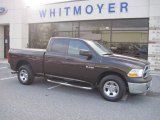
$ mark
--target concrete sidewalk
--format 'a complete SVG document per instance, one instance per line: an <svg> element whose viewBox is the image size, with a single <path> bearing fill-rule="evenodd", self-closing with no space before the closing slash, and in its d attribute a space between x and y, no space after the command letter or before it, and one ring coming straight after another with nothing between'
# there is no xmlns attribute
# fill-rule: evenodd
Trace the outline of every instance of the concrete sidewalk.
<svg viewBox="0 0 160 120"><path fill-rule="evenodd" d="M1 59L0 57L0 63L8 63L8 60L6 59Z"/></svg>

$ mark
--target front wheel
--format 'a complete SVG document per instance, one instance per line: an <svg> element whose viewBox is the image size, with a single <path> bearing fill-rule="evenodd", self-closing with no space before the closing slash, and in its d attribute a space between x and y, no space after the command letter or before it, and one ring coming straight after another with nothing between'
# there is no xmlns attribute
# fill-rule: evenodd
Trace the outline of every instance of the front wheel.
<svg viewBox="0 0 160 120"><path fill-rule="evenodd" d="M28 65L24 65L20 67L18 71L18 78L21 84L28 85L32 84L34 79L34 75L30 66Z"/></svg>
<svg viewBox="0 0 160 120"><path fill-rule="evenodd" d="M115 75L109 75L105 77L101 80L99 87L101 95L106 99L106 100L111 101L113 102L118 101L125 95L126 91L126 86L124 82L119 76Z"/></svg>

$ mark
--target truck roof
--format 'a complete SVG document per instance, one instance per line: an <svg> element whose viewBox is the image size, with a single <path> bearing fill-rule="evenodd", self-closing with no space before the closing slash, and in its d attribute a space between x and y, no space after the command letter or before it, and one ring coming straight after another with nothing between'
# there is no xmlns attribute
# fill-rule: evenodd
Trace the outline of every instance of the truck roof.
<svg viewBox="0 0 160 120"><path fill-rule="evenodd" d="M79 38L66 37L51 37L50 40L55 39L67 39L78 40L87 41L91 41L91 40Z"/></svg>

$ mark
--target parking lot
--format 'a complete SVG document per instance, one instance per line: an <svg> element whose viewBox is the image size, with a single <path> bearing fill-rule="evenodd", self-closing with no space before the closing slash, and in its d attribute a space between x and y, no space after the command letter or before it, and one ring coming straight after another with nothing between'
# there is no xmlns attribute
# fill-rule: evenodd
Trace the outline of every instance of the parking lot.
<svg viewBox="0 0 160 120"><path fill-rule="evenodd" d="M113 102L105 101L100 95L97 90L86 90L68 87L46 82L43 78L36 78L34 84L29 86L21 85L18 81L17 76L10 73L11 71L6 63L0 63L0 120L107 120L105 119L112 120L160 120L160 76L156 75L153 76L153 85L151 91L146 94L148 95L132 95L128 97L128 99L117 102Z"/></svg>

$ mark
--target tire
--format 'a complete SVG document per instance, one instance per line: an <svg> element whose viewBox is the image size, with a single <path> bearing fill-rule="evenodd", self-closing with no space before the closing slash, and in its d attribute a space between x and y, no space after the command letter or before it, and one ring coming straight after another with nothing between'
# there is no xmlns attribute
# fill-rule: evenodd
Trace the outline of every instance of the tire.
<svg viewBox="0 0 160 120"><path fill-rule="evenodd" d="M31 85L32 84L34 79L34 75L32 70L30 66L28 65L24 65L20 67L18 71L18 78L20 83L24 85Z"/></svg>
<svg viewBox="0 0 160 120"><path fill-rule="evenodd" d="M100 92L103 98L109 101L114 102L121 100L122 98L126 93L126 86L124 82L119 76L115 75L109 75L107 76L101 79L103 80L100 81L99 88Z"/></svg>

